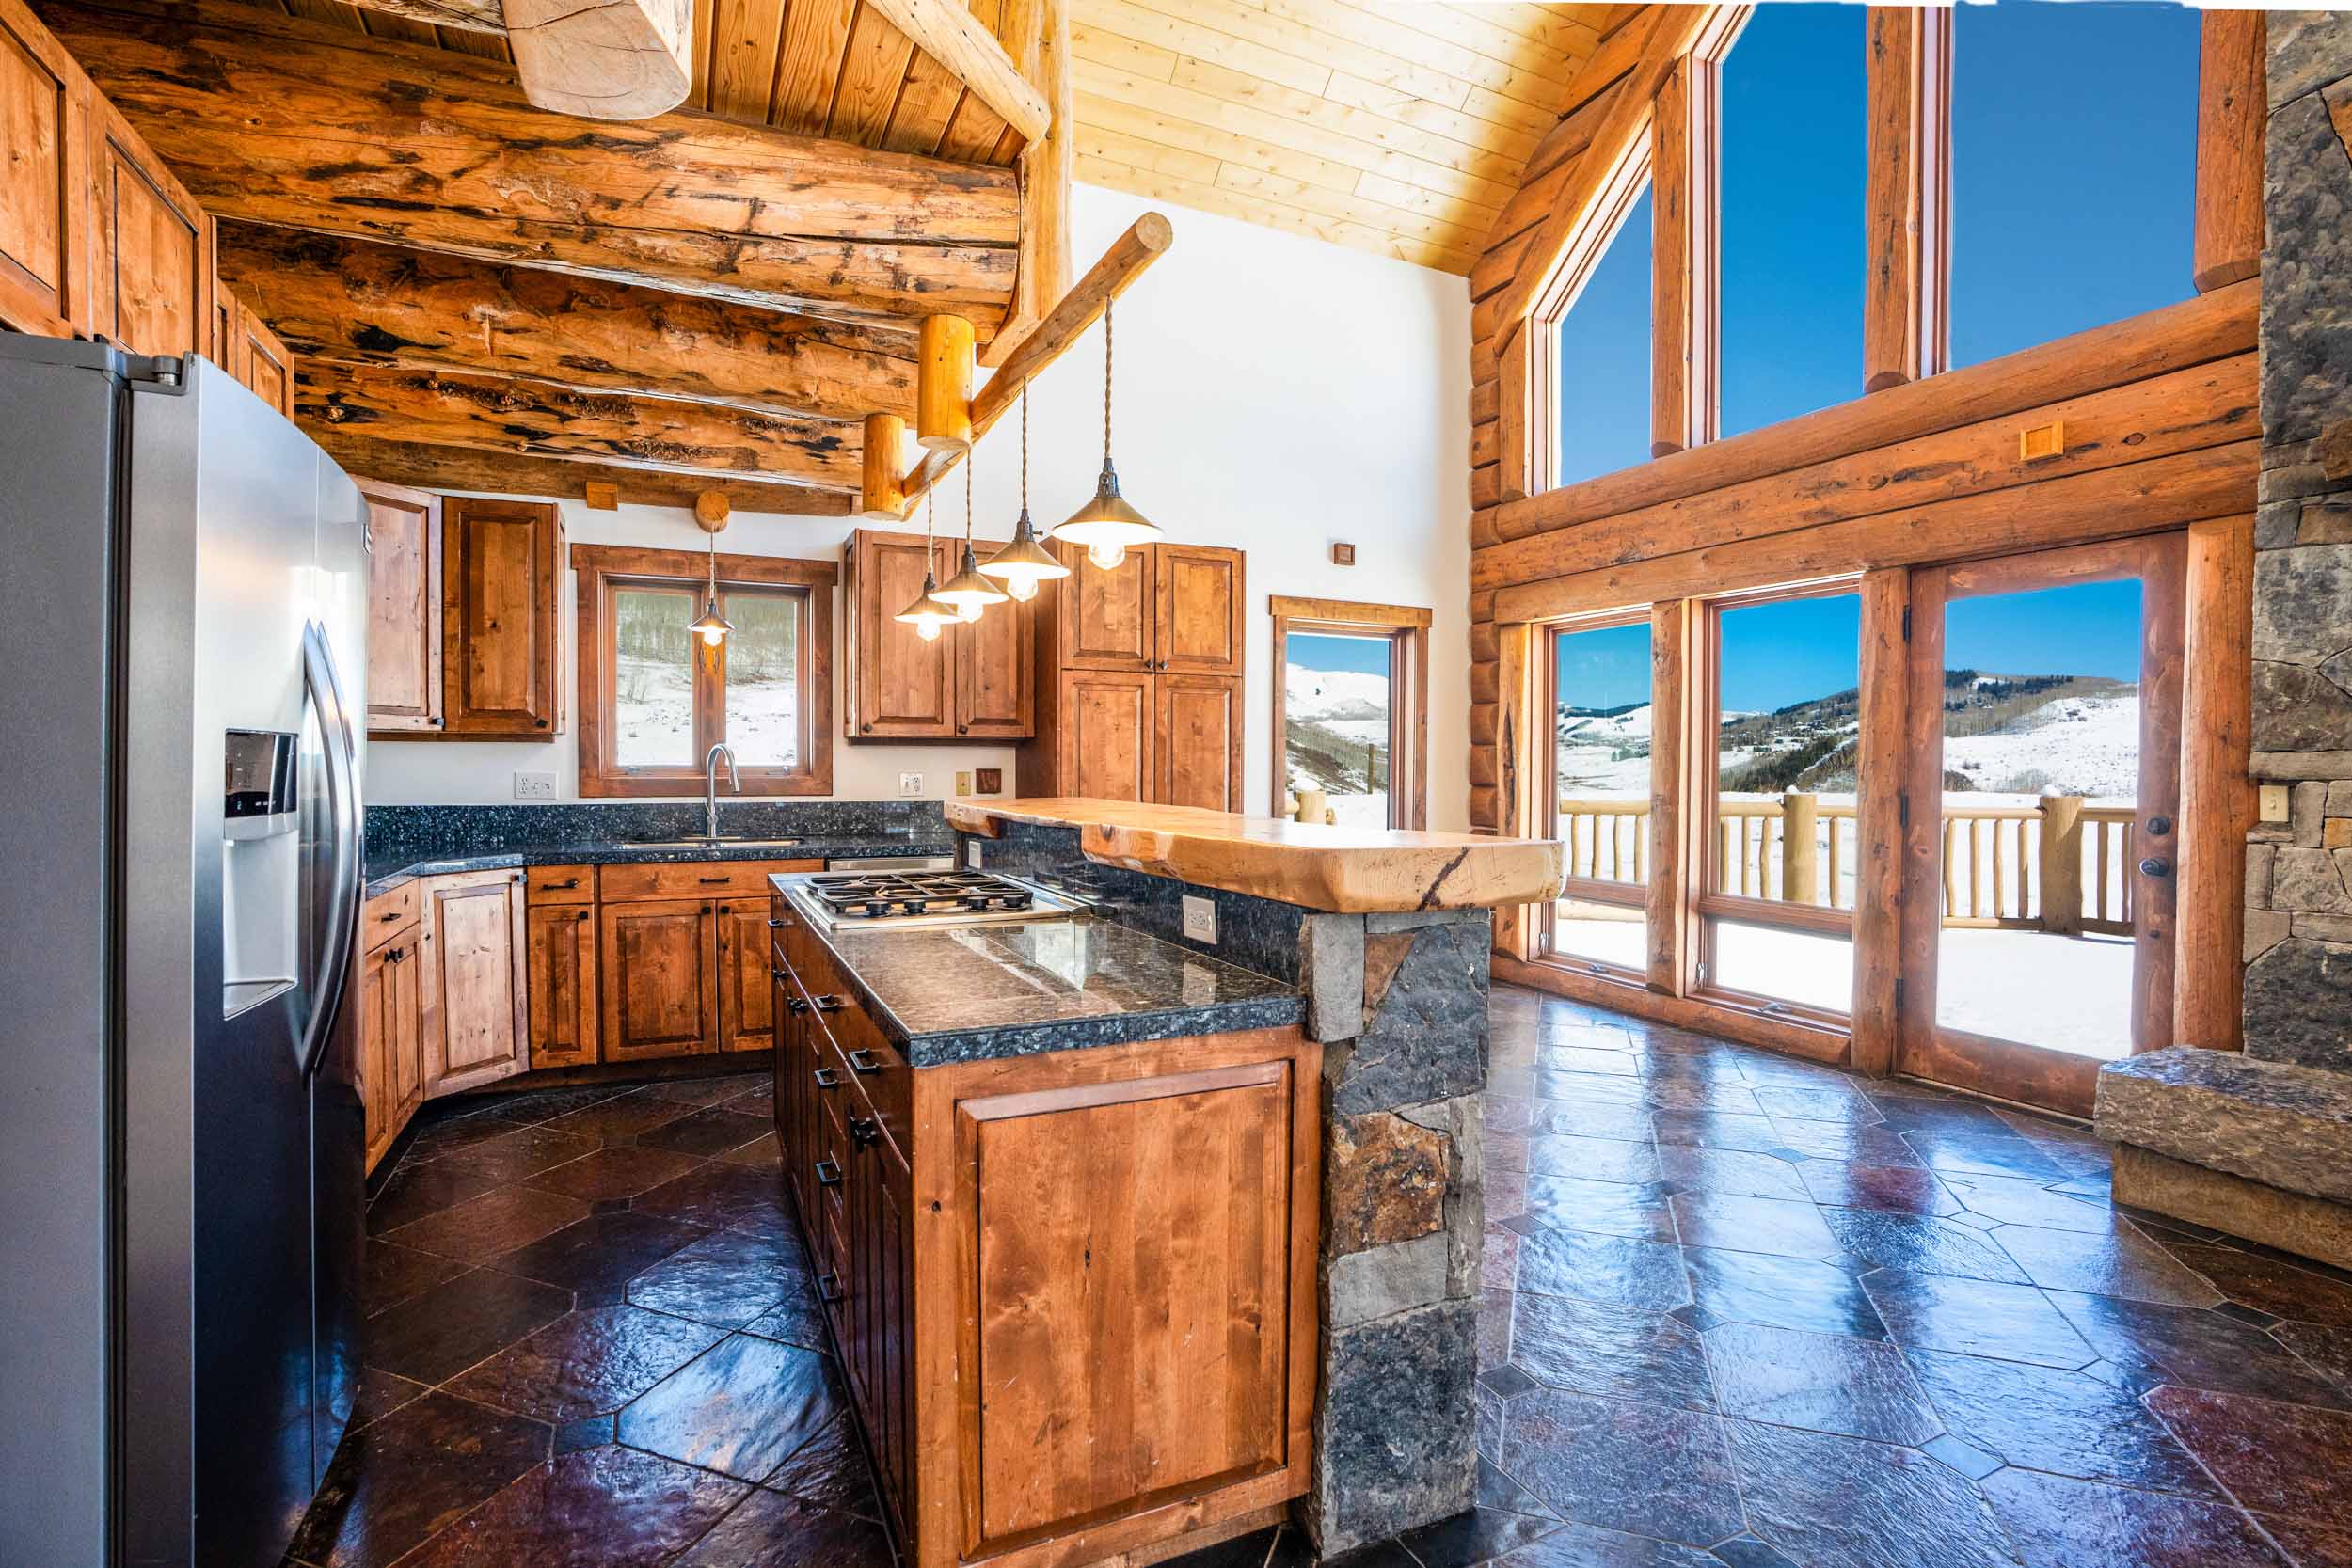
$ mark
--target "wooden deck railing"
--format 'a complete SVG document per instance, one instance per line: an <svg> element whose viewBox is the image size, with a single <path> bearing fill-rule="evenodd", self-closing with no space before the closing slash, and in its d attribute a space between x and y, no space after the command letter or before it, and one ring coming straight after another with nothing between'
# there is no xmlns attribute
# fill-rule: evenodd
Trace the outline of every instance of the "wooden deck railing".
<svg viewBox="0 0 2352 1568"><path fill-rule="evenodd" d="M1943 926L2040 929L2067 934L2129 934L2136 811L2130 806L2093 805L2069 795L2010 805L1946 800L1942 825ZM1717 807L1716 891L1842 910L1852 909L1858 824L1854 799L1792 791L1776 798L1722 800ZM1630 883L1645 880L1649 807L1647 796L1562 796L1557 826L1572 878Z"/></svg>

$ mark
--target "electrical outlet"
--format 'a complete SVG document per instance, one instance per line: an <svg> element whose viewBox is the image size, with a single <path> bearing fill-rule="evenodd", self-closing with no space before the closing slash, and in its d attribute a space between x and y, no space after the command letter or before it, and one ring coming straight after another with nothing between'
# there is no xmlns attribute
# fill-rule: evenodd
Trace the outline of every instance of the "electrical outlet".
<svg viewBox="0 0 2352 1568"><path fill-rule="evenodd" d="M955 793L959 796L967 796L974 793L974 773L970 770L958 770L955 774Z"/></svg>
<svg viewBox="0 0 2352 1568"><path fill-rule="evenodd" d="M517 770L513 775L513 793L515 799L550 800L556 798L556 774L551 771Z"/></svg>
<svg viewBox="0 0 2352 1568"><path fill-rule="evenodd" d="M965 861L967 869L974 871L983 870L983 843L977 839L967 840L965 851Z"/></svg>
<svg viewBox="0 0 2352 1568"><path fill-rule="evenodd" d="M920 798L924 793L924 776L918 772L901 772L898 777L898 793L903 798Z"/></svg>
<svg viewBox="0 0 2352 1568"><path fill-rule="evenodd" d="M1217 943L1216 906L1211 899L1186 895L1182 897L1183 934L1186 939L1213 946Z"/></svg>

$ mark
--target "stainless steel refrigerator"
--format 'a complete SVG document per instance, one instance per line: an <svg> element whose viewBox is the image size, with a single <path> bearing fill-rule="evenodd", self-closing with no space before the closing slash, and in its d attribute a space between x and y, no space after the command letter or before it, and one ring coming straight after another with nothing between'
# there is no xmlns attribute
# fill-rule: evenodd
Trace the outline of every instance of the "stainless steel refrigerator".
<svg viewBox="0 0 2352 1568"><path fill-rule="evenodd" d="M343 1432L355 1390L364 1173L354 1008L344 1006L358 911L368 566L365 504L350 479L294 425L205 359L138 358L100 344L0 335L0 1562L267 1568L278 1561Z"/></svg>

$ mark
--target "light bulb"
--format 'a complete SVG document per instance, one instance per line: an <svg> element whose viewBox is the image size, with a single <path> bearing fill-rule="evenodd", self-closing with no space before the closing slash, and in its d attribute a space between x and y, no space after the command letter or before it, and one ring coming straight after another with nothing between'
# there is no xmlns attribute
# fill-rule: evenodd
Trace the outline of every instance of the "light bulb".
<svg viewBox="0 0 2352 1568"><path fill-rule="evenodd" d="M1089 545L1088 551L1089 562L1098 568L1107 571L1116 569L1123 563L1127 554L1125 546L1116 543Z"/></svg>
<svg viewBox="0 0 2352 1568"><path fill-rule="evenodd" d="M959 620L967 624L977 622L981 617L983 607L979 602L965 600L959 605Z"/></svg>
<svg viewBox="0 0 2352 1568"><path fill-rule="evenodd" d="M928 642L937 641L941 634L942 623L935 618L926 617L916 623L916 630L920 639Z"/></svg>
<svg viewBox="0 0 2352 1568"><path fill-rule="evenodd" d="M1007 579L1005 583L1006 590L1015 601L1026 603L1034 599L1039 590L1039 582L1036 578L1024 575Z"/></svg>

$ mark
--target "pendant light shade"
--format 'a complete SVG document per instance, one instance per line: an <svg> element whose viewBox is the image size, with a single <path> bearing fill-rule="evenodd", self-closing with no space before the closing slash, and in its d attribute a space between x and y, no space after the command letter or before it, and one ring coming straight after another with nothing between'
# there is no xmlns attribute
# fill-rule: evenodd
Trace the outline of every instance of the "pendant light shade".
<svg viewBox="0 0 2352 1568"><path fill-rule="evenodd" d="M959 569L947 583L936 590L935 598L955 607L963 622L977 621L986 606L1004 603L1009 596L1005 591L979 571L972 538L972 472L977 455L977 447L966 459L966 534Z"/></svg>
<svg viewBox="0 0 2352 1568"><path fill-rule="evenodd" d="M898 623L914 625L920 639L926 641L935 641L946 625L959 618L956 608L941 601L936 595L935 573L927 568L922 593L917 599L897 613L895 618ZM934 508L928 493L926 497L927 546L931 541Z"/></svg>
<svg viewBox="0 0 2352 1568"><path fill-rule="evenodd" d="M1013 540L1002 550L979 565L980 573L1002 582L1013 600L1023 602L1033 599L1043 580L1070 576L1070 570L1039 543L1029 514L1027 500L1027 429L1026 388L1022 394L1022 461L1021 509Z"/></svg>
<svg viewBox="0 0 2352 1568"><path fill-rule="evenodd" d="M716 532L711 531L708 534L708 580L706 605L700 616L690 625L690 629L700 637L706 645L717 646L735 627L721 612L716 593Z"/></svg>
<svg viewBox="0 0 2352 1568"><path fill-rule="evenodd" d="M1123 499L1112 459L1112 304L1106 302L1104 309L1105 347L1104 369L1104 461L1094 497L1052 531L1054 537L1087 548L1089 560L1100 569L1114 569L1123 562L1128 547L1155 541L1162 531Z"/></svg>

